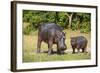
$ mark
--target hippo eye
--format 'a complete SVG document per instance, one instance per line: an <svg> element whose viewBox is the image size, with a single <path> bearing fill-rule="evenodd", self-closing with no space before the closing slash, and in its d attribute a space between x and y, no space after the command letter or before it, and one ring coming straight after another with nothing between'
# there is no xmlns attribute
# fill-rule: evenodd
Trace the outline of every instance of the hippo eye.
<svg viewBox="0 0 100 73"><path fill-rule="evenodd" d="M62 38L59 36L58 35L56 39L59 40Z"/></svg>

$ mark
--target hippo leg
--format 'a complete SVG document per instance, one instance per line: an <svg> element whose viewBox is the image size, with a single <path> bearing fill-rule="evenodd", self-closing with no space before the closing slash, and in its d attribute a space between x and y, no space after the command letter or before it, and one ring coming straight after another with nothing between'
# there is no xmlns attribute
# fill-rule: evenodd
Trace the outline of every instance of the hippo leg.
<svg viewBox="0 0 100 73"><path fill-rule="evenodd" d="M57 54L61 54L59 55L64 54L64 51L63 51L59 49L57 49Z"/></svg>
<svg viewBox="0 0 100 73"><path fill-rule="evenodd" d="M64 53L65 52L62 52L58 46L58 43L57 46L57 54L61 54L60 55Z"/></svg>
<svg viewBox="0 0 100 73"><path fill-rule="evenodd" d="M51 55L52 53L52 48L53 44L52 40L49 40L48 45L48 55Z"/></svg>
<svg viewBox="0 0 100 73"><path fill-rule="evenodd" d="M82 53L86 52L85 51L83 47L82 49Z"/></svg>
<svg viewBox="0 0 100 73"><path fill-rule="evenodd" d="M61 52L59 48L57 48L57 54L61 54Z"/></svg>
<svg viewBox="0 0 100 73"><path fill-rule="evenodd" d="M73 52L71 53L75 54L75 48L73 46L72 50L73 48Z"/></svg>
<svg viewBox="0 0 100 73"><path fill-rule="evenodd" d="M37 49L37 53L40 53L41 43L42 41L40 37L38 38Z"/></svg>
<svg viewBox="0 0 100 73"><path fill-rule="evenodd" d="M75 48L73 48L73 54L75 54Z"/></svg>
<svg viewBox="0 0 100 73"><path fill-rule="evenodd" d="M82 53L88 53L86 50L86 48L82 48Z"/></svg>
<svg viewBox="0 0 100 73"><path fill-rule="evenodd" d="M82 52L87 53L88 53L87 50L87 44L86 42L83 48L82 47Z"/></svg>

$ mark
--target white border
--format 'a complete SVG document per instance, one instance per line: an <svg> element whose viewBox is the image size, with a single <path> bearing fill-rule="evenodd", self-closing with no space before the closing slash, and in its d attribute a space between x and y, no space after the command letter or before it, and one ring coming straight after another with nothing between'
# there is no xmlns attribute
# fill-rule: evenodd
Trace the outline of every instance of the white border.
<svg viewBox="0 0 100 73"><path fill-rule="evenodd" d="M47 5L49 6L40 5L36 5L32 4L34 5L22 4L17 4L17 69L30 69L34 68L32 69L39 68L43 68L58 67L62 67L67 66L65 67L71 66L75 66L90 65L95 65L96 61L95 63L96 53L96 51L95 46L96 48L95 42L96 44L95 37L96 39L95 33L96 35L96 28L95 30L96 26L96 18L95 20L96 16L96 12L95 8L87 8L83 7L85 8L79 7L69 7L65 6L67 7L62 6L58 7L60 6L51 6ZM91 42L91 60L86 60L70 61L65 61L49 62L44 62L28 63L22 63L22 11L23 9L28 10L38 10L53 11L60 11L75 12L80 12L91 13L91 39L92 37Z"/></svg>

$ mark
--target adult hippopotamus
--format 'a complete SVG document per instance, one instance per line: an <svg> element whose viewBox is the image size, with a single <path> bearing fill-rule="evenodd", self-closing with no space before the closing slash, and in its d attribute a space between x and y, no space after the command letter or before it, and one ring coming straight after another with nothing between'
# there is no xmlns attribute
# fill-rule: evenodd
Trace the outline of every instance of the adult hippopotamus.
<svg viewBox="0 0 100 73"><path fill-rule="evenodd" d="M64 53L64 49L65 51L67 47L66 48L65 39L65 33L63 32L63 28L60 26L54 23L46 23L44 24L39 27L38 36L37 50L37 53L40 53L41 43L43 41L48 44L48 55L52 54L53 50L52 48L53 44L56 44L57 46L57 53L59 54L63 54Z"/></svg>

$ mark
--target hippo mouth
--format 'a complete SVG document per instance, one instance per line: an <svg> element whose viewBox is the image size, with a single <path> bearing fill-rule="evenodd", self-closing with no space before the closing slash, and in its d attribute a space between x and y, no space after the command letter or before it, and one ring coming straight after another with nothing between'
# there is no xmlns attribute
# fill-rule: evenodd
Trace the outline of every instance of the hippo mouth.
<svg viewBox="0 0 100 73"><path fill-rule="evenodd" d="M62 53L63 52L67 49L61 49Z"/></svg>
<svg viewBox="0 0 100 73"><path fill-rule="evenodd" d="M65 48L61 48L61 51L60 49L61 54L62 54L66 53L64 51L67 49Z"/></svg>
<svg viewBox="0 0 100 73"><path fill-rule="evenodd" d="M65 54L64 50L60 50L62 51L58 52L58 54Z"/></svg>
<svg viewBox="0 0 100 73"><path fill-rule="evenodd" d="M63 51L67 49L68 48L59 48Z"/></svg>

